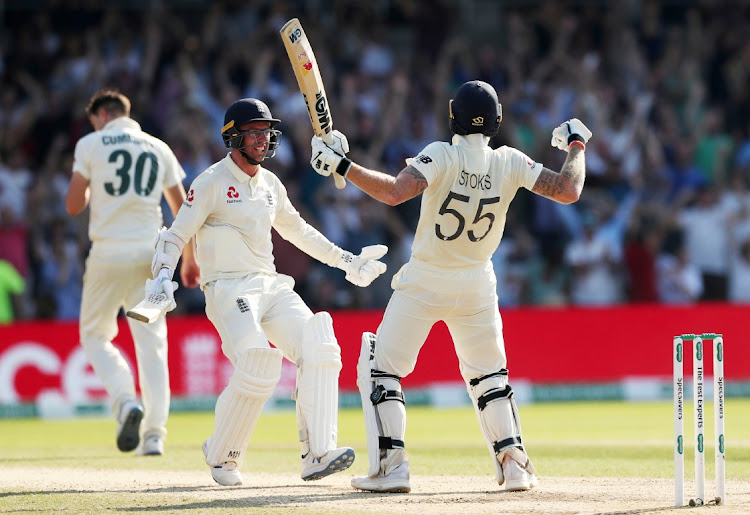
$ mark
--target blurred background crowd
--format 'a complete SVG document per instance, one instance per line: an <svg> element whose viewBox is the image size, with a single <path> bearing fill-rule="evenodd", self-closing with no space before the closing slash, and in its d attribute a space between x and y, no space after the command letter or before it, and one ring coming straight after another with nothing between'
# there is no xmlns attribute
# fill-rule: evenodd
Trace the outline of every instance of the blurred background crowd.
<svg viewBox="0 0 750 515"><path fill-rule="evenodd" d="M686 303L717 300L750 303L750 1L662 1L344 0L261 0L5 1L0 3L0 305L1 317L75 319L79 310L83 264L89 248L86 213L72 219L63 208L76 141L91 130L84 112L89 97L102 86L116 86L133 100L132 118L171 146L186 171L185 189L199 173L226 154L219 135L225 109L239 97L260 97L282 121L282 145L267 166L285 182L292 200L304 217L340 246L357 253L363 244L389 244L388 273L365 290L349 285L341 272L319 264L274 234L277 269L295 278L298 290L313 309L383 308L390 294L389 279L407 259L419 212L420 196L395 208L376 202L352 186L339 190L309 167L311 127L278 31L288 18L300 17L320 62L336 127L348 136L353 160L395 175L430 141L449 140L448 100L465 80L482 79L498 89L505 119L491 146L510 145L556 171L566 155L550 146L551 130L570 117L580 118L594 133L586 151L587 177L581 201L566 207L521 190L511 205L504 238L494 257L500 306L543 305L610 305L629 302ZM179 313L203 312L201 290L181 288L177 293Z"/></svg>

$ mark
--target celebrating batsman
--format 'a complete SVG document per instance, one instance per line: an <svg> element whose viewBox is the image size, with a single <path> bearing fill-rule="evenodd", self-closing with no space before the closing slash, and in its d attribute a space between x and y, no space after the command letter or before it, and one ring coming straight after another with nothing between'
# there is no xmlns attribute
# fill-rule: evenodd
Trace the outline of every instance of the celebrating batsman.
<svg viewBox="0 0 750 515"><path fill-rule="evenodd" d="M387 246L377 245L363 248L358 256L342 250L305 221L291 203L280 180L261 164L273 156L280 142L279 120L274 118L264 102L246 97L234 103L226 110L222 136L229 153L225 158L208 168L192 184L185 203L171 227L160 232L151 270L157 279L154 294L172 295L170 283L183 246L196 234L197 260L201 268L201 284L206 300L206 313L221 337L223 352L235 367L229 383L216 401L214 433L203 443L203 451L215 481L222 485L241 485L242 478L239 470L252 432L265 402L271 395L281 375L282 355L298 366L295 394L299 434L302 445L302 480L315 480L348 468L354 460L354 450L337 446L338 381L341 364L340 349L334 334L331 316L325 312L314 314L293 289L293 278L276 272L272 250L271 229L317 260L346 272L346 280L364 288L387 269L379 260L387 251Z"/></svg>
<svg viewBox="0 0 750 515"><path fill-rule="evenodd" d="M362 398L368 445L369 475L352 479L353 488L379 492L407 492L411 491L408 459L405 442L405 405L400 380L414 370L420 349L435 322L444 320L452 336L463 375L495 468L497 482L508 490L528 490L537 484L534 467L522 443L519 415L510 384L496 290L496 278L490 259L501 241L508 207L520 186L563 204L577 201L583 188L585 173L584 147L592 134L579 119L567 120L552 132L552 145L568 153L560 173L549 170L512 147L491 149L488 140L498 132L503 113L495 90L487 83L473 80L462 85L449 105L449 127L454 134L451 144L437 141L428 145L395 177L354 164L346 156L346 137L334 130L336 145L330 148L319 138L313 137L311 165L322 175L339 174L376 199L394 206L423 193L421 210L410 259L392 279L393 292L376 335L364 332L358 370L358 383Z"/></svg>

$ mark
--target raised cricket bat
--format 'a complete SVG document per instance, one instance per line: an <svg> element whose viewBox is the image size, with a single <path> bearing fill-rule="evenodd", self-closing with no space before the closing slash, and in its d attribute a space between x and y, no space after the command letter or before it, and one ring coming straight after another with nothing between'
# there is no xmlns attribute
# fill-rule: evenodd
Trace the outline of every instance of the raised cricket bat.
<svg viewBox="0 0 750 515"><path fill-rule="evenodd" d="M170 304L170 301L164 293L158 294L150 294L134 307L126 312L127 316L141 322L152 323L156 321L166 311Z"/></svg>
<svg viewBox="0 0 750 515"><path fill-rule="evenodd" d="M292 18L279 30L301 92L305 102L314 133L328 144L332 142L331 132L333 125L328 102L318 64L309 41L298 18ZM335 185L339 189L345 188L346 183L345 178L333 171Z"/></svg>

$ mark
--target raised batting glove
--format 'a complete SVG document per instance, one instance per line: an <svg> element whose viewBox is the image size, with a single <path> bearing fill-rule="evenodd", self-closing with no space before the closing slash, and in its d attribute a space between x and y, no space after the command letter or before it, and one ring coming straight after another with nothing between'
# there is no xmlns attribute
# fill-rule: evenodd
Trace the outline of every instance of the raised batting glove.
<svg viewBox="0 0 750 515"><path fill-rule="evenodd" d="M578 119L574 118L560 124L557 128L553 130L552 135L551 145L561 150L568 151L571 143L578 141L585 146L593 133Z"/></svg>
<svg viewBox="0 0 750 515"><path fill-rule="evenodd" d="M174 291L178 289L179 286L177 282L171 280L171 271L167 268L162 268L154 280L148 279L146 281L145 292L146 296L163 294L171 301L166 311L171 311L176 308L176 303L174 297Z"/></svg>
<svg viewBox="0 0 750 515"><path fill-rule="evenodd" d="M353 284L361 287L365 287L369 285L379 276L385 272L387 268L386 264L378 260L384 256L388 251L388 247L384 245L374 245L364 247L359 255L355 255L345 250L336 267L346 272L346 279Z"/></svg>
<svg viewBox="0 0 750 515"><path fill-rule="evenodd" d="M334 172L342 178L346 176L351 166L351 161L345 155L349 148L347 139L340 131L333 131L331 134L331 141L329 145L316 135L311 139L312 155L310 162L315 171L323 176L327 176Z"/></svg>

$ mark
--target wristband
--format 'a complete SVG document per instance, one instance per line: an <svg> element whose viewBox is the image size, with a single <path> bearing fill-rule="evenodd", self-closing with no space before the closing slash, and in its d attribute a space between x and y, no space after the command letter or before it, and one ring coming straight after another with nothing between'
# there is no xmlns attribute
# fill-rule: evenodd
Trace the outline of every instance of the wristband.
<svg viewBox="0 0 750 515"><path fill-rule="evenodd" d="M351 160L345 157L343 157L336 168L335 172L345 178L352 164Z"/></svg>
<svg viewBox="0 0 750 515"><path fill-rule="evenodd" d="M574 140L569 144L569 148L573 147L574 145L579 146L580 146L581 149L585 151L585 144L582 142L584 141Z"/></svg>

